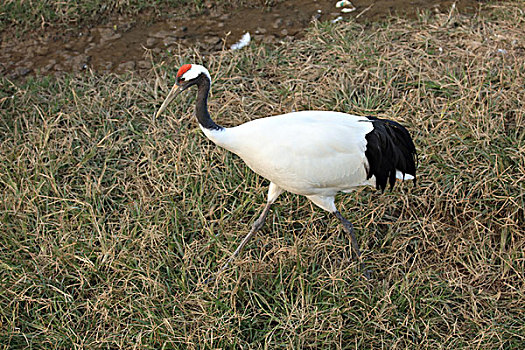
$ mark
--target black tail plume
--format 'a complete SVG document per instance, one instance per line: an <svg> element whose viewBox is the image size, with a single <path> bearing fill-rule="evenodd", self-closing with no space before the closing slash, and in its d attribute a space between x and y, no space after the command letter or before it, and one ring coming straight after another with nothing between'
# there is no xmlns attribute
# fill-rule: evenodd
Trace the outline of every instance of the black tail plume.
<svg viewBox="0 0 525 350"><path fill-rule="evenodd" d="M367 180L375 175L376 181L376 188L384 191L387 185L387 179L391 189L393 188L396 178L396 171L414 176L414 183L416 183L417 152L412 139L407 129L398 123L393 121L369 116L368 119L372 122L374 127L372 131L366 135L367 145L365 153L369 166L367 170Z"/></svg>

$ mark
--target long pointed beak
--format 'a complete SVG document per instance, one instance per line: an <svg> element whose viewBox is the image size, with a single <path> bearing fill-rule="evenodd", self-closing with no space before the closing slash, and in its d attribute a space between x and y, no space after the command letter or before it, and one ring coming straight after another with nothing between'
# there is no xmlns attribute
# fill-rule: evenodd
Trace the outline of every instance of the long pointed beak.
<svg viewBox="0 0 525 350"><path fill-rule="evenodd" d="M172 88L168 95L159 109L155 115L155 118L158 118L160 114L164 111L171 101L179 94L183 91L183 89L175 84Z"/></svg>

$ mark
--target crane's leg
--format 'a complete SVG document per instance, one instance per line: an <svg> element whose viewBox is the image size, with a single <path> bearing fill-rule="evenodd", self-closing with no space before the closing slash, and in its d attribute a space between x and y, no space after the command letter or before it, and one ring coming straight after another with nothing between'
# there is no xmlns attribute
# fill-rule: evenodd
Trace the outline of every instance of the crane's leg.
<svg viewBox="0 0 525 350"><path fill-rule="evenodd" d="M243 239L237 248L232 255L221 268L219 271L219 274L228 268L232 262L239 254L243 249L246 244L250 241L254 234L260 230L263 227L271 206L271 203L267 203L258 219L254 222L251 229L247 235Z"/></svg>
<svg viewBox="0 0 525 350"><path fill-rule="evenodd" d="M349 221L344 218L340 212L336 210L334 213L337 218L342 224L345 231L350 234L351 238L352 249L355 257L360 263L360 267L366 279L370 279L371 278L369 270L365 266L361 259L361 254L357 240L354 231L353 225Z"/></svg>
<svg viewBox="0 0 525 350"><path fill-rule="evenodd" d="M351 236L351 244L353 252L353 255L360 264L361 269L365 278L370 279L370 273L365 267L361 259L361 255L356 237L355 236L353 225L347 220L342 216L335 206L334 200L335 200L334 196L327 196L311 195L306 197L311 200L315 204L321 208L331 213L335 214L338 220L342 223L344 231Z"/></svg>
<svg viewBox="0 0 525 350"><path fill-rule="evenodd" d="M253 236L257 232L263 227L267 216L273 203L277 198L283 191L282 189L273 183L270 183L268 194L268 199L266 204L261 214L257 220L253 224L251 229L241 242L235 251L232 255L221 268L218 273L220 274L229 267L231 263L238 255Z"/></svg>

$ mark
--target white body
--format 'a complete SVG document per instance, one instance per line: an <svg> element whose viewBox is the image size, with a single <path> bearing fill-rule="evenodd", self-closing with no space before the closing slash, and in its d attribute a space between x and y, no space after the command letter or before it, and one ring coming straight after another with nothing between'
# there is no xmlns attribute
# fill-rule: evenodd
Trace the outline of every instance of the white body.
<svg viewBox="0 0 525 350"><path fill-rule="evenodd" d="M217 130L202 129L206 136L218 145L223 147L238 155L256 173L272 181L268 200L272 202L284 190L306 196L319 206L331 212L335 212L334 197L337 192L350 192L359 186L370 185L375 186L375 178L366 179L368 163L365 155L366 143L365 135L373 130L373 125L367 118L343 113L327 111L304 111L258 119L236 127Z"/></svg>

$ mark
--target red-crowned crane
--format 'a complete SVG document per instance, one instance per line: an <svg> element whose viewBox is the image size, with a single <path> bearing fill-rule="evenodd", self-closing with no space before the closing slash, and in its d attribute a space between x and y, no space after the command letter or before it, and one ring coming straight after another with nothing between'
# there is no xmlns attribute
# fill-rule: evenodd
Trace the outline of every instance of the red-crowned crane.
<svg viewBox="0 0 525 350"><path fill-rule="evenodd" d="M198 88L195 112L200 127L206 136L216 144L236 154L255 172L270 181L267 202L261 214L233 254L220 270L226 269L255 233L262 228L272 204L284 190L305 196L318 206L332 214L341 222L344 229L351 237L353 251L360 261L360 252L352 224L343 217L334 204L335 195L339 192L349 193L361 186L370 185L384 191L388 183L392 189L397 178L403 180L416 179L417 153L413 142L407 130L396 122L390 120L354 115L331 111L303 111L257 119L232 128L225 128L215 123L208 112L207 100L211 85L211 78L207 69L201 65L185 64L178 70L175 83L156 115L160 115L176 95L194 85ZM369 278L369 273L361 264L365 277Z"/></svg>

